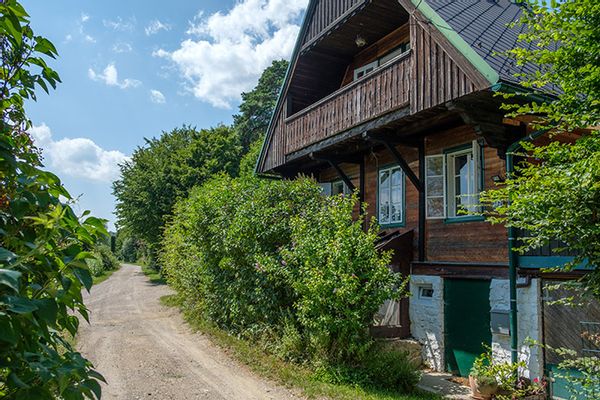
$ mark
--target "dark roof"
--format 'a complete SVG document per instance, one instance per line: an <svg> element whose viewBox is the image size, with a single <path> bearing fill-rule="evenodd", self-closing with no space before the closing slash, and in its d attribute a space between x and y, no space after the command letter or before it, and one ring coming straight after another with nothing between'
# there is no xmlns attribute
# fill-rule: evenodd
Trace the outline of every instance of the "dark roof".
<svg viewBox="0 0 600 400"><path fill-rule="evenodd" d="M517 21L526 5L519 5L516 1L506 0L461 0L457 1L441 0L423 0L447 22L450 27L488 63L499 75L501 79L514 82L518 82L514 74L524 72L523 68L530 70L531 66L525 67L516 66L512 60L498 53L504 52L519 45L524 45L518 43L518 36L524 28L521 24L514 27L508 26L512 22Z"/></svg>

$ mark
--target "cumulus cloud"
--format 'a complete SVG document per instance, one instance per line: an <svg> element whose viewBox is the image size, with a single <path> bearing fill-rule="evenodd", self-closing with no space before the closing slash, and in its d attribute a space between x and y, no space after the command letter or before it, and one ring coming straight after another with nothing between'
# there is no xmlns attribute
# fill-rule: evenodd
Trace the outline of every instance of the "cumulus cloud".
<svg viewBox="0 0 600 400"><path fill-rule="evenodd" d="M113 20L103 20L103 25L107 28L112 29L116 31L126 32L130 32L134 31L137 21L135 17L130 17L129 19L125 20L119 16Z"/></svg>
<svg viewBox="0 0 600 400"><path fill-rule="evenodd" d="M42 148L46 166L56 173L78 178L82 178L102 182L111 182L117 178L120 171L118 165L128 160L127 156L117 150L105 150L89 138L66 138L56 141L53 137L51 129L45 123L41 125L31 127L30 132L37 146Z"/></svg>
<svg viewBox="0 0 600 400"><path fill-rule="evenodd" d="M87 14L82 12L80 18L81 22L83 23L87 22L90 18L91 17Z"/></svg>
<svg viewBox="0 0 600 400"><path fill-rule="evenodd" d="M116 67L114 63L109 63L102 72L97 72L90 68L88 70L88 77L92 80L102 82L109 86L113 86L118 87L122 89L132 88L141 85L141 81L127 78L120 81L118 77L118 72Z"/></svg>
<svg viewBox="0 0 600 400"><path fill-rule="evenodd" d="M178 49L171 51L160 49L154 52L154 56L168 59L177 66L186 83L186 89L199 99L221 108L230 108L232 103L240 100L240 94L251 89L255 84L262 71L277 59L290 57L299 29L299 18L309 0L242 0L226 13L217 12L206 17L201 13L191 22L187 33L194 36L183 41Z"/></svg>
<svg viewBox="0 0 600 400"><path fill-rule="evenodd" d="M162 30L168 31L171 29L171 25L164 23L157 19L151 21L149 25L145 28L145 34L148 36L155 34L161 31Z"/></svg>
<svg viewBox="0 0 600 400"><path fill-rule="evenodd" d="M151 90L150 91L150 99L153 103L158 104L162 104L166 103L166 99L162 92L161 92L157 90L153 89Z"/></svg>

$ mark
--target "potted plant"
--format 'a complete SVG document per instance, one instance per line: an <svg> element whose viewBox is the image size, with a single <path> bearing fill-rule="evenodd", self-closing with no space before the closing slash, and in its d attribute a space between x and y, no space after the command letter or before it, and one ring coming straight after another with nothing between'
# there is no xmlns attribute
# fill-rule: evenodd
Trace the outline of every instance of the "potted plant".
<svg viewBox="0 0 600 400"><path fill-rule="evenodd" d="M523 400L546 400L546 395L547 382L544 378L540 379L536 378L533 381L524 377L520 377L512 387L496 398L499 400L514 400L518 399Z"/></svg>
<svg viewBox="0 0 600 400"><path fill-rule="evenodd" d="M497 392L499 386L496 377L495 369L492 362L491 350L489 350L478 357L477 357L470 372L469 381L473 398L481 400L490 400Z"/></svg>

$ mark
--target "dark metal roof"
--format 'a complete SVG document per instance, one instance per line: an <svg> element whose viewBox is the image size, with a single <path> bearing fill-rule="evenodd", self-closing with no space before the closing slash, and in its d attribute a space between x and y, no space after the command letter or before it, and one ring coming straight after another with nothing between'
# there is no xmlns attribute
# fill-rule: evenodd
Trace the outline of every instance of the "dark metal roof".
<svg viewBox="0 0 600 400"><path fill-rule="evenodd" d="M456 1L444 0L423 0L447 22L450 27L488 63L499 75L501 79L514 82L518 82L514 75L521 72L529 72L532 66L519 67L515 65L514 61L499 53L509 50L523 44L518 43L518 36L524 28L521 24L514 27L508 26L512 22L517 21L526 5L519 5L516 1L506 0L460 0Z"/></svg>

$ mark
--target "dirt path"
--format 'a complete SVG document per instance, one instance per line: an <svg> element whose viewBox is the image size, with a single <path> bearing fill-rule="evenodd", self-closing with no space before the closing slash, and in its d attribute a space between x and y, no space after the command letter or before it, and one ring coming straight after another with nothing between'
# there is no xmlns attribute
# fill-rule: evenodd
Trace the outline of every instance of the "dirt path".
<svg viewBox="0 0 600 400"><path fill-rule="evenodd" d="M160 297L170 293L168 286L151 284L137 266L125 265L110 278L93 289L91 295L85 297L85 301L91 311L91 325L81 322L78 349L95 364L96 369L104 375L108 382L103 388L103 399L121 399L125 400L148 399L249 399L295 399L289 391L257 378L244 367L231 360L205 336L191 332L176 310L162 306L159 301Z"/></svg>

